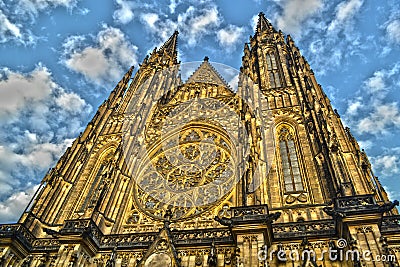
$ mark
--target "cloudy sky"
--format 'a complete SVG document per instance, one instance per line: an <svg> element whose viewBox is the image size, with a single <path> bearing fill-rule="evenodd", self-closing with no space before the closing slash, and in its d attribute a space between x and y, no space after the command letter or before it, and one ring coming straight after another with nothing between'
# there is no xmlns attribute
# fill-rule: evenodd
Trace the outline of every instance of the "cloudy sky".
<svg viewBox="0 0 400 267"><path fill-rule="evenodd" d="M0 223L16 221L21 214L43 176L84 128L100 104L131 65L138 66L147 53L167 39L175 29L179 30L179 57L182 62L203 60L204 56L209 56L211 61L223 63L238 69L241 62L243 45L253 33L258 12L263 11L273 24L287 34L291 34L316 73L317 79L338 110L345 124L350 127L362 147L366 150L378 176L392 198L400 199L400 137L400 10L399 0L372 1L360 0L222 0L218 1L198 0L139 0L0 0Z"/></svg>

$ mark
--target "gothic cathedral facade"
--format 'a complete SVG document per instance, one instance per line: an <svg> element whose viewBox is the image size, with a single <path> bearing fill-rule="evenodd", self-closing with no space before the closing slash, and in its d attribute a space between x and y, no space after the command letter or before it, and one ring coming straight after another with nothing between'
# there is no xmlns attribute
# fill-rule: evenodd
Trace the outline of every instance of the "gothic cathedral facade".
<svg viewBox="0 0 400 267"><path fill-rule="evenodd" d="M44 178L36 194L17 223L0 225L0 266L175 266L189 267L202 266L220 267L287 266L400 266L400 217L396 209L397 201L390 202L383 188L373 173L368 158L348 129L342 125L340 117L316 80L312 70L290 36L285 37L281 31L276 31L269 21L260 13L256 32L245 45L242 66L238 72L236 86L224 80L215 66L206 58L187 80L181 74L182 63L177 60L177 31L160 47L145 58L134 76L132 66L101 106L86 128Z"/></svg>

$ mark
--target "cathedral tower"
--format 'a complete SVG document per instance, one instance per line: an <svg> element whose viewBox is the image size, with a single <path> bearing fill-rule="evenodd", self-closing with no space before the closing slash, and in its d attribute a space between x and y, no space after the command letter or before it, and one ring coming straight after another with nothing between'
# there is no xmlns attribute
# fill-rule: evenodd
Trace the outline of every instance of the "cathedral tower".
<svg viewBox="0 0 400 267"><path fill-rule="evenodd" d="M177 31L164 44L146 57L134 75L131 67L98 110L85 129L52 169L46 175L32 201L16 224L0 225L0 266L245 266L399 266L400 218L395 208L397 201L391 202L371 169L371 165L349 130L342 125L339 115L316 80L312 70L290 36L285 37L260 13L256 31L245 46L237 85L226 81L207 57L187 79L182 78L183 63L177 60Z"/></svg>

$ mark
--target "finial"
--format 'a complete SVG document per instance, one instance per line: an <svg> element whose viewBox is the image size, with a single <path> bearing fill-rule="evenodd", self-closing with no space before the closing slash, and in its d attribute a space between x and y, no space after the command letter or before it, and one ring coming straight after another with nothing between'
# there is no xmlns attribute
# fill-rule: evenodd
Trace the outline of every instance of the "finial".
<svg viewBox="0 0 400 267"><path fill-rule="evenodd" d="M260 12L256 30L257 33L260 33L267 30L269 31L276 32L276 31L273 27L271 23L266 18L264 13L262 12Z"/></svg>
<svg viewBox="0 0 400 267"><path fill-rule="evenodd" d="M204 59L205 62L208 62L209 61L209 57L207 56L205 56Z"/></svg>

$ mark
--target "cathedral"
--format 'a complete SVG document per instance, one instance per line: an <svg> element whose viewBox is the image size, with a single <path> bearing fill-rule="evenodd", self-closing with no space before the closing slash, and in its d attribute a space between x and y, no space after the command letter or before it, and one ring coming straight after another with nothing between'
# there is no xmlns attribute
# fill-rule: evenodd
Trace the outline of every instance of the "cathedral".
<svg viewBox="0 0 400 267"><path fill-rule="evenodd" d="M206 57L186 79L182 71L184 64L177 60L178 31L174 33L161 47L152 51L144 60L136 72L131 67L99 108L85 129L43 179L38 190L17 223L0 225L0 266L9 267L91 266L112 267L194 267L199 266L222 267L302 266L400 266L400 219L396 207L398 201L391 202L371 168L370 162L347 127L343 126L339 115L318 83L310 66L291 38L277 31L261 12L254 34L244 46L241 67L234 79L226 81L219 69Z"/></svg>

